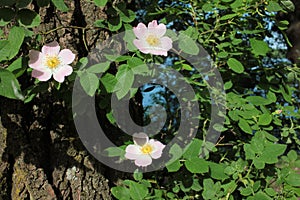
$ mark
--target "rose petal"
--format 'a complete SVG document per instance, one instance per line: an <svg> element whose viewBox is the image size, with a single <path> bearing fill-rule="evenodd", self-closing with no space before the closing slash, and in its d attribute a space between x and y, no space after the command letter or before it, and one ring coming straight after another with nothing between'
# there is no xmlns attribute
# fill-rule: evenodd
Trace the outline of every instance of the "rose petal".
<svg viewBox="0 0 300 200"><path fill-rule="evenodd" d="M32 77L36 78L40 81L47 81L51 78L52 74L52 71L47 69L34 69L32 72Z"/></svg>
<svg viewBox="0 0 300 200"><path fill-rule="evenodd" d="M148 144L149 139L148 135L142 132L138 133L134 133L133 136L133 140L136 145L142 146L146 144L147 142Z"/></svg>
<svg viewBox="0 0 300 200"><path fill-rule="evenodd" d="M150 140L149 143L151 145L154 147L154 151L149 155L154 159L157 159L161 157L163 149L165 148L165 145L158 141Z"/></svg>
<svg viewBox="0 0 300 200"><path fill-rule="evenodd" d="M146 44L148 43L144 42L146 41L140 40L135 39L133 42L134 45L143 53L148 54L150 49L150 46Z"/></svg>
<svg viewBox="0 0 300 200"><path fill-rule="evenodd" d="M61 83L64 81L65 77L66 76L70 75L73 71L73 68L72 67L68 65L63 65L65 66L60 66L57 70L53 72L53 78L57 81Z"/></svg>
<svg viewBox="0 0 300 200"><path fill-rule="evenodd" d="M133 28L133 31L137 38L142 39L146 37L148 31L146 26L144 25L146 24L140 23L139 22L138 26Z"/></svg>
<svg viewBox="0 0 300 200"><path fill-rule="evenodd" d="M166 37L162 37L160 40L161 44L160 42L160 47L165 50L168 51L172 48L172 42L171 38L164 36Z"/></svg>
<svg viewBox="0 0 300 200"><path fill-rule="evenodd" d="M29 53L29 67L36 69L34 68L40 68L42 67L43 55L41 52L34 50L30 50Z"/></svg>
<svg viewBox="0 0 300 200"><path fill-rule="evenodd" d="M148 51L150 52L149 53L154 55L158 55L167 56L167 51L162 49L152 49Z"/></svg>
<svg viewBox="0 0 300 200"><path fill-rule="evenodd" d="M148 28L153 28L157 27L157 20L153 20L153 21L148 23Z"/></svg>
<svg viewBox="0 0 300 200"><path fill-rule="evenodd" d="M137 159L142 153L139 146L137 145L128 145L125 150L126 154L125 152L125 157L128 159L133 160Z"/></svg>
<svg viewBox="0 0 300 200"><path fill-rule="evenodd" d="M136 158L135 163L135 165L145 167L151 164L152 162L152 158L148 155L140 155L140 156Z"/></svg>
<svg viewBox="0 0 300 200"><path fill-rule="evenodd" d="M156 47L154 46L149 46L148 49L149 53L153 54L154 55L160 55L167 56L167 51L169 51L172 47L172 40L168 37L162 37L160 40L160 45Z"/></svg>
<svg viewBox="0 0 300 200"><path fill-rule="evenodd" d="M58 56L60 59L64 64L70 64L74 61L75 57L75 53L74 55L71 50L67 49L62 49L64 50L60 51Z"/></svg>
<svg viewBox="0 0 300 200"><path fill-rule="evenodd" d="M166 26L164 24L160 24L155 27L148 27L148 34L154 35L155 36L159 38L163 36L166 32Z"/></svg>
<svg viewBox="0 0 300 200"><path fill-rule="evenodd" d="M60 47L57 41L53 41L53 42L46 44L42 47L42 53L46 55L58 55L59 51L60 51Z"/></svg>

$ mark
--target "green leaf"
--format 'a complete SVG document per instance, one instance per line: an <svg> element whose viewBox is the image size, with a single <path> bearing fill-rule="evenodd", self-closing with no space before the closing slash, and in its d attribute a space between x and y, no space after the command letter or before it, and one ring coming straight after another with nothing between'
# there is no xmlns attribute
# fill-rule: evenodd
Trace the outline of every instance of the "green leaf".
<svg viewBox="0 0 300 200"><path fill-rule="evenodd" d="M270 124L272 121L272 115L268 113L265 113L261 115L260 116L258 121L258 125L266 126Z"/></svg>
<svg viewBox="0 0 300 200"><path fill-rule="evenodd" d="M209 171L207 170L209 170L207 161L206 161L203 159L198 157L194 157L190 159L185 161L185 165L188 170L192 173L205 173Z"/></svg>
<svg viewBox="0 0 300 200"><path fill-rule="evenodd" d="M254 166L258 169L264 169L265 167L265 163L262 159L255 157L253 160L253 162Z"/></svg>
<svg viewBox="0 0 300 200"><path fill-rule="evenodd" d="M239 73L243 73L244 71L244 67L242 63L236 59L234 58L229 58L227 62L227 64L231 70L232 69L234 72Z"/></svg>
<svg viewBox="0 0 300 200"><path fill-rule="evenodd" d="M226 20L234 18L234 17L238 15L235 13L231 14L228 14L221 17L220 20Z"/></svg>
<svg viewBox="0 0 300 200"><path fill-rule="evenodd" d="M269 91L267 94L267 96L266 96L268 100L274 103L276 102L277 98L275 94L273 92Z"/></svg>
<svg viewBox="0 0 300 200"><path fill-rule="evenodd" d="M145 64L141 64L143 65L136 66L130 69L133 71L134 75L144 75L148 73L149 73L149 69L147 65Z"/></svg>
<svg viewBox="0 0 300 200"><path fill-rule="evenodd" d="M182 32L183 33L187 36L193 39L193 40L197 40L199 36L199 32L198 31L195 27L191 26L190 25L187 29Z"/></svg>
<svg viewBox="0 0 300 200"><path fill-rule="evenodd" d="M202 6L202 10L206 12L210 12L213 11L213 7L212 7L211 3L206 3Z"/></svg>
<svg viewBox="0 0 300 200"><path fill-rule="evenodd" d="M233 193L236 189L237 188L237 184L236 184L235 180L234 180L226 184L221 185L223 186L221 187L224 188L224 191L227 195L229 193Z"/></svg>
<svg viewBox="0 0 300 200"><path fill-rule="evenodd" d="M22 57L20 57L11 64L8 66L7 70L13 73L17 79L20 76L26 71L27 59L26 59Z"/></svg>
<svg viewBox="0 0 300 200"><path fill-rule="evenodd" d="M249 96L245 98L247 99L245 100L247 100L254 105L260 106L261 105L267 105L272 103L273 102L268 99L266 99L260 96Z"/></svg>
<svg viewBox="0 0 300 200"><path fill-rule="evenodd" d="M229 6L233 9L239 8L243 6L244 6L244 4L243 0L236 0Z"/></svg>
<svg viewBox="0 0 300 200"><path fill-rule="evenodd" d="M134 75L132 70L128 69L123 69L125 70L118 71L118 73L116 75L117 80L117 84L118 92L117 90L116 94L118 98L119 99L123 98L130 90L134 81Z"/></svg>
<svg viewBox="0 0 300 200"><path fill-rule="evenodd" d="M282 144L267 143L263 152L261 156L260 155L260 159L266 163L270 164L274 164L278 162L278 158L277 157L281 155L285 152L287 146Z"/></svg>
<svg viewBox="0 0 300 200"><path fill-rule="evenodd" d="M233 84L232 81L226 81L228 82L224 83L224 89L226 90L230 90L228 89L232 88Z"/></svg>
<svg viewBox="0 0 300 200"><path fill-rule="evenodd" d="M0 39L0 61L7 60L9 60L9 50L11 49L10 46L9 41L5 40L3 40L1 41Z"/></svg>
<svg viewBox="0 0 300 200"><path fill-rule="evenodd" d="M176 143L172 145L169 151L169 154L173 155L172 156L172 157L168 162L166 165L168 165L179 159L182 155L182 151L181 147L177 144Z"/></svg>
<svg viewBox="0 0 300 200"><path fill-rule="evenodd" d="M218 191L216 189L218 188L216 188L214 183L212 179L204 179L203 184L204 189L203 190L202 195L204 199L216 199L215 197Z"/></svg>
<svg viewBox="0 0 300 200"><path fill-rule="evenodd" d="M278 138L271 134L265 131L262 131L265 135L267 139L271 141L272 142L277 142L278 140Z"/></svg>
<svg viewBox="0 0 300 200"><path fill-rule="evenodd" d="M238 110L231 110L228 112L228 116L234 121L238 121L239 119L239 114Z"/></svg>
<svg viewBox="0 0 300 200"><path fill-rule="evenodd" d="M87 67L87 72L92 73L102 73L106 71L107 71L110 66L110 62L107 61L107 62L100 63L93 65L88 68Z"/></svg>
<svg viewBox="0 0 300 200"><path fill-rule="evenodd" d="M176 41L178 38L177 39L177 34L173 31L169 29L167 29L165 35L166 36L170 37L172 41Z"/></svg>
<svg viewBox="0 0 300 200"><path fill-rule="evenodd" d="M137 66L144 65L146 64L139 58L135 57L128 57L127 59L126 57L127 63L127 65L131 68L133 68Z"/></svg>
<svg viewBox="0 0 300 200"><path fill-rule="evenodd" d="M136 13L131 10L126 8L126 4L124 3L122 3L118 5L118 12L120 16L120 18L123 22L128 23L129 23L135 20L136 15L134 14Z"/></svg>
<svg viewBox="0 0 300 200"><path fill-rule="evenodd" d="M64 0L51 0L55 7L59 10L63 12L65 12L69 11L69 9L65 3L64 4Z"/></svg>
<svg viewBox="0 0 300 200"><path fill-rule="evenodd" d="M104 150L104 151L108 157L123 157L125 153L125 150L119 147L109 147Z"/></svg>
<svg viewBox="0 0 300 200"><path fill-rule="evenodd" d="M45 91L49 88L49 83L47 82L40 82L39 84L30 86L24 90L24 94L26 95L24 101L24 103L28 103L39 93L41 93Z"/></svg>
<svg viewBox="0 0 300 200"><path fill-rule="evenodd" d="M22 9L18 11L17 15L17 19L20 24L28 28L30 28L35 27L39 25L41 21L40 15L33 11L28 9Z"/></svg>
<svg viewBox="0 0 300 200"><path fill-rule="evenodd" d="M182 165L179 160L180 159L178 159L170 163L169 161L166 165L166 169L167 167L168 172L176 172L180 169Z"/></svg>
<svg viewBox="0 0 300 200"><path fill-rule="evenodd" d="M211 177L218 180L224 180L228 178L228 177L225 173L224 171L225 167L223 164L219 164L211 162L209 162L210 174Z"/></svg>
<svg viewBox="0 0 300 200"><path fill-rule="evenodd" d="M182 68L183 70L192 71L193 69L194 68L187 64L182 64Z"/></svg>
<svg viewBox="0 0 300 200"><path fill-rule="evenodd" d="M289 12L293 12L295 11L295 7L294 3L290 0L281 0L279 1L281 6L282 6L282 9L283 7L285 11Z"/></svg>
<svg viewBox="0 0 300 200"><path fill-rule="evenodd" d="M126 47L129 51L135 51L137 49L135 45L134 46L133 42L136 37L133 31L133 27L129 24L124 24L125 30L124 41L126 41L127 42Z"/></svg>
<svg viewBox="0 0 300 200"><path fill-rule="evenodd" d="M167 197L171 199L175 199L175 194L171 192L168 192L167 195Z"/></svg>
<svg viewBox="0 0 300 200"><path fill-rule="evenodd" d="M228 53L226 52L221 52L217 54L217 57L222 58L227 58L228 57Z"/></svg>
<svg viewBox="0 0 300 200"><path fill-rule="evenodd" d="M81 71L85 66L86 68L86 66L88 63L88 58L87 57L84 57L80 58L80 59L76 64L76 68L79 68Z"/></svg>
<svg viewBox="0 0 300 200"><path fill-rule="evenodd" d="M101 28L106 28L107 26L104 22L104 20L97 20L94 22L94 26Z"/></svg>
<svg viewBox="0 0 300 200"><path fill-rule="evenodd" d="M249 134L252 134L252 130L250 126L246 120L242 118L240 118L239 121L238 126L245 132Z"/></svg>
<svg viewBox="0 0 300 200"><path fill-rule="evenodd" d="M269 3L267 7L267 10L270 12L277 12L282 10L281 6L276 2L272 1L269 1Z"/></svg>
<svg viewBox="0 0 300 200"><path fill-rule="evenodd" d="M267 43L261 40L251 39L250 38L250 43L252 48L252 52L256 55L260 55L265 56L270 49Z"/></svg>
<svg viewBox="0 0 300 200"><path fill-rule="evenodd" d="M264 151L265 154L266 152L266 155L271 154L275 156L279 156L283 154L285 151L287 147L288 146L284 144L280 144L268 143L266 146L266 147Z"/></svg>
<svg viewBox="0 0 300 200"><path fill-rule="evenodd" d="M39 7L44 7L49 5L50 1L51 0L36 0Z"/></svg>
<svg viewBox="0 0 300 200"><path fill-rule="evenodd" d="M277 192L272 188L266 188L265 191L269 196L276 196Z"/></svg>
<svg viewBox="0 0 300 200"><path fill-rule="evenodd" d="M133 200L139 200L143 199L147 196L148 192L148 190L146 186L142 184L141 184L131 181L130 184L130 189L129 187L130 193L130 195Z"/></svg>
<svg viewBox="0 0 300 200"><path fill-rule="evenodd" d="M0 6L11 6L16 3L17 0L0 0Z"/></svg>
<svg viewBox="0 0 300 200"><path fill-rule="evenodd" d="M274 200L263 192L261 191L260 191L254 195L253 198L256 200L256 199L259 200Z"/></svg>
<svg viewBox="0 0 300 200"><path fill-rule="evenodd" d="M290 150L288 154L287 155L288 159L292 162L297 160L298 156L296 151L294 150Z"/></svg>
<svg viewBox="0 0 300 200"><path fill-rule="evenodd" d="M122 26L122 20L121 22L120 17L112 17L108 19L108 27L110 31L118 31Z"/></svg>
<svg viewBox="0 0 300 200"><path fill-rule="evenodd" d="M22 27L18 27L14 26L10 31L10 33L8 39L11 49L9 51L9 59L11 59L17 55L24 40L25 35L24 30Z"/></svg>
<svg viewBox="0 0 300 200"><path fill-rule="evenodd" d="M133 21L134 21L136 16L135 17L135 12L134 12L131 10L126 10L120 13L120 17L123 22L129 23Z"/></svg>
<svg viewBox="0 0 300 200"><path fill-rule="evenodd" d="M143 173L141 172L137 169L136 171L135 169L133 176L136 181L141 181L143 178Z"/></svg>
<svg viewBox="0 0 300 200"><path fill-rule="evenodd" d="M83 72L80 76L80 82L82 86L86 93L90 96L94 96L96 91L99 86L99 81L98 77L94 74L93 73Z"/></svg>
<svg viewBox="0 0 300 200"><path fill-rule="evenodd" d="M265 146L265 140L266 142L264 134L262 131L257 131L252 139L250 143L251 144L251 148L254 152L258 154L262 154L264 150Z"/></svg>
<svg viewBox="0 0 300 200"><path fill-rule="evenodd" d="M115 118L114 118L112 110L110 112L106 114L107 119L108 119L111 124L115 124L116 122ZM104 101L103 102L104 104Z"/></svg>
<svg viewBox="0 0 300 200"><path fill-rule="evenodd" d="M116 91L117 80L116 77L109 73L105 74L105 76L101 77L100 81L101 81L105 88L107 92L111 93L115 91Z"/></svg>
<svg viewBox="0 0 300 200"><path fill-rule="evenodd" d="M14 27L11 28L8 38L8 40L4 40L0 41L0 61L6 60L10 60L11 59L17 55L22 44L24 39L24 30L23 28L14 26Z"/></svg>
<svg viewBox="0 0 300 200"><path fill-rule="evenodd" d="M293 172L289 174L285 179L285 180L289 185L297 187L300 187L300 174Z"/></svg>
<svg viewBox="0 0 300 200"><path fill-rule="evenodd" d="M99 7L105 7L108 1L109 0L94 0L95 5Z"/></svg>
<svg viewBox="0 0 300 200"><path fill-rule="evenodd" d="M8 98L15 99L23 100L24 98L22 94L21 95L21 91L19 83L15 76L9 71L5 69L1 69L0 67L0 95Z"/></svg>
<svg viewBox="0 0 300 200"><path fill-rule="evenodd" d="M17 0L16 3L16 7L19 8L23 8L29 5L32 1L33 0Z"/></svg>
<svg viewBox="0 0 300 200"><path fill-rule="evenodd" d="M289 21L285 20L281 20L283 21L279 21L277 25L280 30L284 30L288 29Z"/></svg>
<svg viewBox="0 0 300 200"><path fill-rule="evenodd" d="M227 166L224 170L224 173L228 175L232 175L237 171L236 168L235 168L231 166Z"/></svg>
<svg viewBox="0 0 300 200"><path fill-rule="evenodd" d="M198 192L202 190L202 188L200 184L199 185L199 180L194 178L193 181L193 185L192 183L191 189Z"/></svg>
<svg viewBox="0 0 300 200"><path fill-rule="evenodd" d="M184 52L188 54L194 55L198 55L199 51L199 49L196 43L196 41L194 41L194 40L183 33L180 33L179 36L179 49L180 49Z"/></svg>
<svg viewBox="0 0 300 200"><path fill-rule="evenodd" d="M113 187L111 190L112 193L114 197L115 197L120 200L126 200L130 199L130 190L128 188L120 186L116 186L118 187Z"/></svg>
<svg viewBox="0 0 300 200"><path fill-rule="evenodd" d="M163 197L164 191L160 189L154 189L154 195L157 199L158 200L163 200L162 195Z"/></svg>
<svg viewBox="0 0 300 200"><path fill-rule="evenodd" d="M15 11L10 8L0 8L0 26L4 26L11 22L11 21L14 17L15 15Z"/></svg>
<svg viewBox="0 0 300 200"><path fill-rule="evenodd" d="M248 187L246 188L242 188L240 189L241 195L246 196L248 196L252 194L252 188Z"/></svg>
<svg viewBox="0 0 300 200"><path fill-rule="evenodd" d="M192 159L194 157L199 157L199 156L202 146L203 141L196 138L195 137L189 145L187 145L186 150L183 155L184 158L187 159Z"/></svg>

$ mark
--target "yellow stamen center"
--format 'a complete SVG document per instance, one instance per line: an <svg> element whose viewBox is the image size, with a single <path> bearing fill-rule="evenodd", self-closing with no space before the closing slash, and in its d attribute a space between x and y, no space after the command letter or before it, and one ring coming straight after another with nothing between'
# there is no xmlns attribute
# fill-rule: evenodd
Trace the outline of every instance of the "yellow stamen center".
<svg viewBox="0 0 300 200"><path fill-rule="evenodd" d="M149 35L146 39L147 43L151 46L156 46L160 44L160 42L159 38L155 37L157 36Z"/></svg>
<svg viewBox="0 0 300 200"><path fill-rule="evenodd" d="M60 63L60 59L59 61L58 57L54 56L50 57L48 57L46 61L46 65L51 69L54 69L58 67Z"/></svg>
<svg viewBox="0 0 300 200"><path fill-rule="evenodd" d="M148 144L144 144L146 145L142 146L141 150L143 154L148 154L152 152L153 150L152 146Z"/></svg>

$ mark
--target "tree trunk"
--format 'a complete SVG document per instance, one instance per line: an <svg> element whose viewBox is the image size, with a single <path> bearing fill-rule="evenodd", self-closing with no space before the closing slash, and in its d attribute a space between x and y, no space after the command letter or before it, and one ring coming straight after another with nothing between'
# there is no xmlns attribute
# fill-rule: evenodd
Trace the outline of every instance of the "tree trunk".
<svg viewBox="0 0 300 200"><path fill-rule="evenodd" d="M284 15L284 18L289 21L290 25L287 31L287 35L291 43L292 47L290 47L288 51L287 58L291 60L294 63L300 64L300 36L299 38L300 32L300 2L297 0L292 0L295 6L295 11L293 12L288 13L288 15Z"/></svg>
<svg viewBox="0 0 300 200"><path fill-rule="evenodd" d="M72 121L71 104L72 103L54 99L52 95L55 91L50 92L36 97L32 102L25 104L19 101L15 101L0 97L1 106L0 113L0 199L83 199L103 199L107 200L111 199L109 184L107 179L104 175L108 173L106 167L89 155L82 144L75 129ZM102 19L106 18L105 12L93 4L86 1L74 0L64 0L71 10L66 13L62 13L54 9L53 5L39 9L37 5L33 5L33 9L40 13L42 20L42 24L34 32L49 32L44 35L45 42L57 40L63 48L68 48L77 54L77 58L87 55L89 50L93 48L99 42L107 37L108 33L103 30L87 29L79 28L92 26L96 19ZM31 80L26 76L20 78L21 85L26 87Z"/></svg>

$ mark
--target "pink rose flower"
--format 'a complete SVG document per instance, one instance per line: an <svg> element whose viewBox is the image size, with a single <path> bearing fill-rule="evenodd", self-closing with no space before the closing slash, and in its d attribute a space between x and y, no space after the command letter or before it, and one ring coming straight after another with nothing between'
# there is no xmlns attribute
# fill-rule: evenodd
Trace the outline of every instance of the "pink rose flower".
<svg viewBox="0 0 300 200"><path fill-rule="evenodd" d="M148 24L148 29L143 23L139 23L137 27L134 27L133 31L135 35L138 39L135 39L133 42L136 47L142 52L146 54L151 53L149 54L167 56L167 51L169 51L172 47L172 42L171 38L163 35L166 33L166 27L163 23L158 25L156 20L154 20Z"/></svg>
<svg viewBox="0 0 300 200"><path fill-rule="evenodd" d="M148 136L144 133L134 133L133 138L134 144L128 145L125 150L125 157L128 159L133 160L135 161L135 165L145 167L151 164L152 163L152 159L157 159L161 157L162 156L162 152L165 147L162 143L153 139L149 140Z"/></svg>
<svg viewBox="0 0 300 200"><path fill-rule="evenodd" d="M48 81L52 76L57 81L61 83L64 81L65 77L70 75L73 71L73 68L69 65L73 62L75 58L75 54L74 54L68 49L64 49L60 51L60 45L55 41L44 45L41 52L34 50L30 50L29 55L30 60L29 61L29 67L33 68L32 77L36 78L41 81Z"/></svg>

